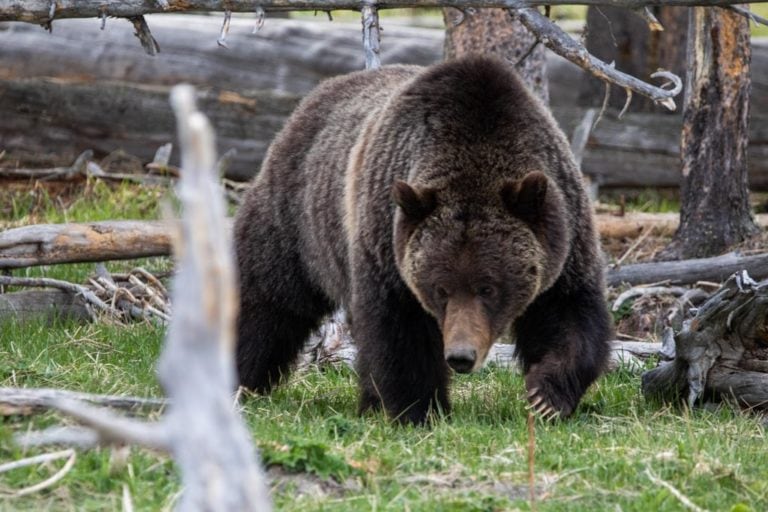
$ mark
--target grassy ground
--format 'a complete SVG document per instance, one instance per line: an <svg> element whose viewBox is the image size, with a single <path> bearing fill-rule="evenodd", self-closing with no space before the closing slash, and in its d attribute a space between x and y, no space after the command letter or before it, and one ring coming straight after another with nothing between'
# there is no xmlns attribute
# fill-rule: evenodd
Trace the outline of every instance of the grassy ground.
<svg viewBox="0 0 768 512"><path fill-rule="evenodd" d="M527 434L523 382L517 373L496 368L455 379L452 391L455 410L451 419L441 419L431 429L394 427L383 415L355 416L355 376L349 369L303 369L270 397L248 396L243 400L244 416L274 480L273 498L279 510L405 510L416 511L531 510L528 498ZM637 510L683 510L678 493L706 510L768 510L766 430L759 420L724 407L690 412L644 401L639 391L640 375L621 370L605 377L591 390L573 418L560 423L535 425L537 510ZM55 387L102 393L161 396L154 367L164 333L162 328L146 324L120 326L101 323L86 325L38 320L0 324L0 386ZM175 468L166 457L134 448L126 458L106 449L80 453L72 470L55 488L18 498L7 497L12 491L44 480L62 466L62 462L0 473L0 510L119 510L124 485L129 488L137 510L158 510L171 507L180 490ZM110 218L156 218L158 201L166 191L90 185L84 189L60 196L52 205L50 197L25 203L25 194L0 203L17 205L4 212L5 226L34 222ZM44 451L23 451L13 444L12 435L66 421L54 414L0 417L0 464ZM84 277L94 266L76 265L63 268L37 269L35 273L71 278ZM168 266L167 259L148 263Z"/></svg>

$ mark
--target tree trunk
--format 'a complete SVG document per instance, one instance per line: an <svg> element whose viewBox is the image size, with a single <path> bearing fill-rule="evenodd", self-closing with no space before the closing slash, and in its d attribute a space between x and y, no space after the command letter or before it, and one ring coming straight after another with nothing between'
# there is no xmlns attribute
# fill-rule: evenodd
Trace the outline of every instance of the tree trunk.
<svg viewBox="0 0 768 512"><path fill-rule="evenodd" d="M606 62L614 62L617 69L646 81L650 75L661 67L682 77L685 70L685 49L688 18L687 8L677 7L653 7L649 8L662 25L664 31L651 31L647 21L637 14L625 8L606 6L589 6L587 13L586 38L585 45L591 53ZM598 106L602 104L605 92L605 83L589 75L584 75L579 102L588 106ZM635 94L628 110L636 112L670 112L647 98ZM612 108L622 109L626 101L626 93L616 88L612 88L609 103Z"/></svg>
<svg viewBox="0 0 768 512"><path fill-rule="evenodd" d="M471 54L495 55L512 64L531 90L547 104L549 103L548 86L546 77L545 56L546 49L527 28L520 23L516 16L505 9L485 9L460 11L452 7L443 9L446 30L444 49L444 58L448 60Z"/></svg>
<svg viewBox="0 0 768 512"><path fill-rule="evenodd" d="M697 7L690 10L690 28L687 51L688 83L684 105L684 119L681 147L682 160L681 223L673 241L661 256L666 259L702 257L720 253L730 246L741 242L759 231L750 213L747 180L748 123L750 83L750 33L748 19L730 11Z"/></svg>

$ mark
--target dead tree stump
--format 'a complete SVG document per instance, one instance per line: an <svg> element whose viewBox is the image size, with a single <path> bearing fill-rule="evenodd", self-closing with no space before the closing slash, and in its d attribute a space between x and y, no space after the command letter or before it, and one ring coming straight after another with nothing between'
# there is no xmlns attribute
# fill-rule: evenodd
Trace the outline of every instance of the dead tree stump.
<svg viewBox="0 0 768 512"><path fill-rule="evenodd" d="M685 321L680 331L674 335L675 355L673 360L645 373L642 378L642 388L644 395L670 401L682 399L691 407L701 398L733 399L741 406L752 409L768 409L768 281L754 282L745 271L741 271L731 276L720 289L697 310L692 318Z"/></svg>

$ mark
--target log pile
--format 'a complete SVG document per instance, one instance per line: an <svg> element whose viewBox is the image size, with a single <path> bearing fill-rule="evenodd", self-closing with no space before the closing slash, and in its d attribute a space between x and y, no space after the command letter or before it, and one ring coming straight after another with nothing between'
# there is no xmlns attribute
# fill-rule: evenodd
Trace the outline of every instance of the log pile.
<svg viewBox="0 0 768 512"><path fill-rule="evenodd" d="M164 100L171 85L183 81L201 86L198 101L218 132L218 152L237 149L228 169L228 177L245 180L255 173L269 143L302 96L321 79L362 68L359 25L334 22L306 22L270 19L256 35L251 35L252 20L232 19L226 50L215 43L221 29L220 20L212 17L167 15L152 18L153 31L163 50L151 59L137 46L131 24L117 19L102 33L96 20L67 20L58 22L52 35L28 24L0 24L0 59L5 64L0 71L0 144L6 152L0 167L53 167L70 165L82 151L93 149L99 158L119 148L149 163L157 147L174 139L172 112ZM610 112L604 116L586 143L582 169L601 186L677 186L679 181L679 138L681 123L680 115L632 113L619 120ZM755 191L768 188L768 43L755 42L753 52L753 93L750 135L750 185ZM385 22L387 44L381 47L382 63L431 64L442 57L443 30L398 27ZM583 72L574 65L550 54L548 64L551 103L556 117L568 135L583 120L585 109L577 106L577 87Z"/></svg>

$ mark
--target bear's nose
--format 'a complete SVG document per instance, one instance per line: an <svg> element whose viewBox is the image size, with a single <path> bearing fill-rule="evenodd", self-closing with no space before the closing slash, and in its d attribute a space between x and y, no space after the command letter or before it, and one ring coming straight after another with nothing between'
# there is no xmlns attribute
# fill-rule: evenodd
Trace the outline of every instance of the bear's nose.
<svg viewBox="0 0 768 512"><path fill-rule="evenodd" d="M476 359L476 350L471 348L458 348L452 350L446 354L446 361L453 370L459 373L470 373L474 367Z"/></svg>

